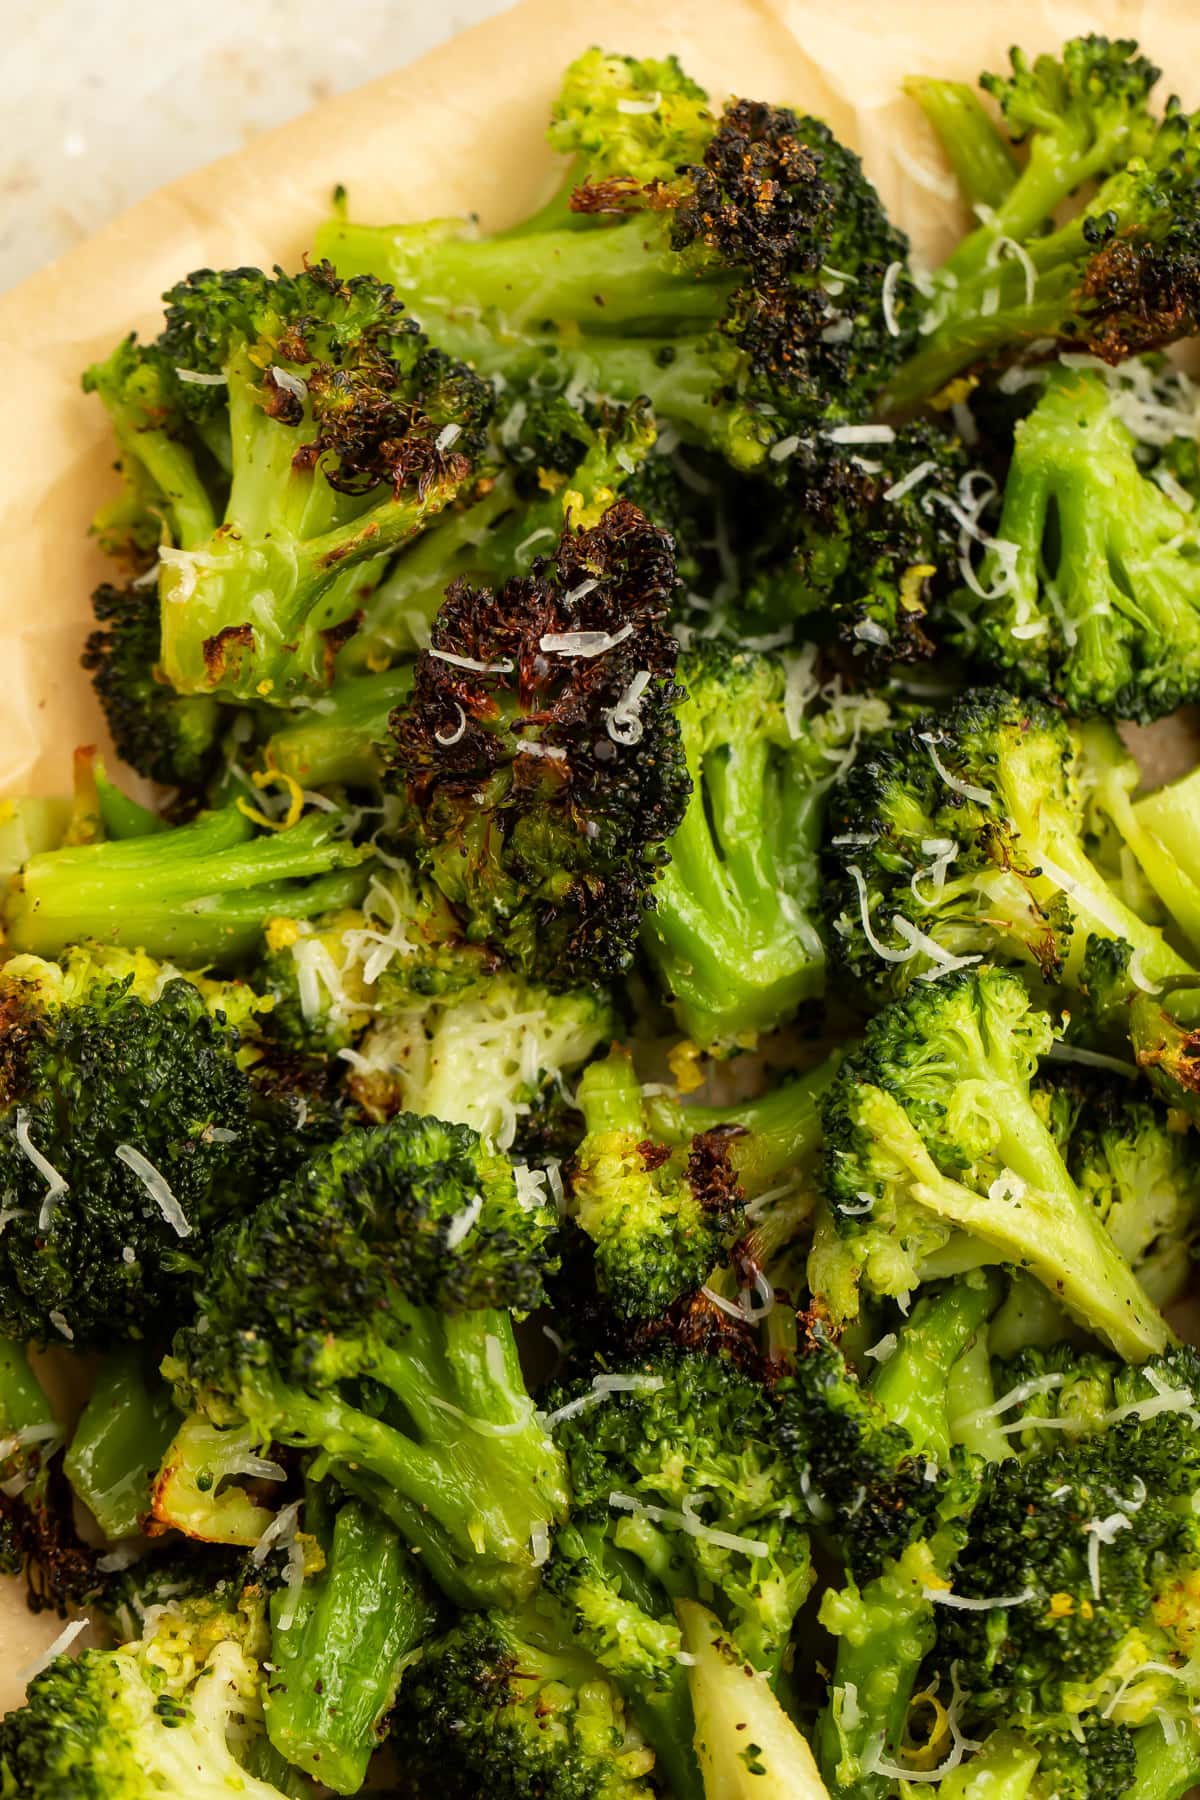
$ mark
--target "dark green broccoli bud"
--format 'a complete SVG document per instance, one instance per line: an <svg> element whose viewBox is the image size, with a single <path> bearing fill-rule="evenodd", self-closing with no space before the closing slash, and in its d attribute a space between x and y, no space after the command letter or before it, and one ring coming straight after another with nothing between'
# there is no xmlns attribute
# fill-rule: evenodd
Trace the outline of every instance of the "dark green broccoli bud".
<svg viewBox="0 0 1200 1800"><path fill-rule="evenodd" d="M668 847L670 859L654 885L654 904L643 925L643 942L682 1028L704 1049L731 1048L785 1022L803 1001L821 990L825 953L813 917L818 905L817 850L829 763L805 722L789 717L787 669L774 657L709 646L684 658L679 672L688 694L677 715L692 791L686 812Z"/></svg>
<svg viewBox="0 0 1200 1800"><path fill-rule="evenodd" d="M139 1346L114 1348L105 1356L92 1391L73 1432L64 1460L64 1471L77 1498L85 1504L109 1541L137 1537L151 1506L151 1482L180 1423L169 1392Z"/></svg>
<svg viewBox="0 0 1200 1800"><path fill-rule="evenodd" d="M970 689L941 712L918 719L858 760L827 810L825 872L831 951L839 965L876 996L894 994L979 957L1036 971L1044 982L1078 987L1087 948L1094 938L1126 941L1139 962L1143 985L1188 972L1186 964L1162 936L1115 893L1089 855L1083 785L1088 776L1081 740L1059 713L1037 700L1023 701L999 689Z"/></svg>
<svg viewBox="0 0 1200 1800"><path fill-rule="evenodd" d="M636 64L591 53L571 70L552 140L579 150L583 167L565 220L561 196L527 224L485 239L467 225L365 227L337 218L318 233L318 247L346 274L367 270L396 283L438 342L488 373L507 374L537 342L560 358L564 382L622 402L646 395L660 418L740 468L762 467L772 447L812 434L833 419L864 415L911 338L912 288L905 270L906 240L889 222L856 157L817 120L753 101L731 101L719 119L707 123L701 90L669 78L654 114L631 115L621 102L658 79ZM581 124L580 89L589 90ZM609 92L597 106L597 85Z"/></svg>
<svg viewBox="0 0 1200 1800"><path fill-rule="evenodd" d="M571 1523L558 1533L546 1583L572 1613L578 1638L610 1672L650 1742L673 1792L696 1794L691 1712L678 1655L682 1641L671 1603L701 1594L720 1614L739 1655L777 1680L795 1617L814 1580L802 1521L808 1512L778 1435L776 1410L758 1374L721 1349L682 1350L663 1342L647 1355L564 1393L549 1421L569 1464L574 1501Z"/></svg>
<svg viewBox="0 0 1200 1800"><path fill-rule="evenodd" d="M51 957L87 939L186 963L231 967L245 962L261 945L264 921L276 914L305 919L355 902L366 889L369 847L357 847L341 832L342 814L317 811L279 830L257 830L254 820L236 804L204 815L186 825L122 842L86 843L33 855L8 888L3 922L10 949Z"/></svg>
<svg viewBox="0 0 1200 1800"><path fill-rule="evenodd" d="M981 205L994 210L1008 197L1019 171L1009 143L970 85L931 76L911 76L903 82L904 93L916 101L935 132L955 174L964 201L973 208Z"/></svg>
<svg viewBox="0 0 1200 1800"><path fill-rule="evenodd" d="M421 1655L415 1667L405 1673L391 1722L391 1740L408 1783L454 1800L473 1800L485 1788L500 1800L524 1800L535 1794L546 1800L648 1800L657 1789L649 1779L655 1759L628 1713L620 1693L602 1668L548 1610L530 1605L520 1613L491 1613L465 1617Z"/></svg>
<svg viewBox="0 0 1200 1800"><path fill-rule="evenodd" d="M161 665L170 687L183 694L222 693L278 706L330 683L337 654L390 553L408 542L471 481L492 394L485 383L429 345L388 287L368 276L342 283L325 263L292 277L249 270L197 273L166 295L166 327L159 341L143 348L130 339L85 378L109 409L124 456L137 456L164 495L163 514L175 543L160 550Z"/></svg>
<svg viewBox="0 0 1200 1800"><path fill-rule="evenodd" d="M860 1283L868 1293L903 1298L919 1283L923 1264L959 1230L989 1246L990 1259L1026 1268L1089 1328L1135 1362L1163 1348L1170 1333L1088 1201L1076 1187L1029 1091L1038 1063L1054 1041L1051 1019L1035 1009L1023 983L1009 971L961 971L915 990L873 1019L859 1045L846 1057L824 1102L825 1192L833 1229L820 1236L810 1263L810 1282L837 1318L856 1315Z"/></svg>
<svg viewBox="0 0 1200 1800"><path fill-rule="evenodd" d="M211 697L178 694L158 675L161 629L159 601L153 587L135 582L122 588L104 583L91 597L97 627L86 640L82 663L90 673L118 755L141 775L158 782L188 790L201 789L213 771L220 753L221 710Z"/></svg>
<svg viewBox="0 0 1200 1800"><path fill-rule="evenodd" d="M70 1492L64 1479L61 1454L64 1433L21 1345L0 1337L0 1575L25 1576L27 1601L33 1612L52 1609L61 1615L91 1601L103 1584L94 1553L79 1538L74 1523Z"/></svg>
<svg viewBox="0 0 1200 1800"><path fill-rule="evenodd" d="M339 1794L356 1794L365 1780L370 1760L386 1731L384 1717L391 1708L404 1662L434 1627L438 1610L417 1567L388 1521L356 1501L339 1499L327 1483L307 1484L303 1516L305 1532L314 1537L324 1559L322 1567L276 1588L270 1599L270 1680L264 1696L264 1726L273 1745L292 1763Z"/></svg>
<svg viewBox="0 0 1200 1800"><path fill-rule="evenodd" d="M888 403L905 408L935 392L970 365L1056 341L1065 348L1092 352L1113 364L1192 332L1200 294L1195 183L1200 154L1197 120L1171 99L1159 121L1148 111L1147 98L1157 74L1129 41L1093 37L1068 42L1059 61L1043 55L1030 67L1014 52L1014 76L1007 82L983 78L1001 100L1011 134L1028 139L1029 155L1005 196L935 274L920 346L889 384ZM1100 182L1080 211L1055 227L1054 212L1066 197L1094 179Z"/></svg>
<svg viewBox="0 0 1200 1800"><path fill-rule="evenodd" d="M616 1049L604 1060L590 1064L576 1089L587 1131L569 1174L569 1212L594 1244L596 1279L609 1305L620 1319L659 1319L673 1302L698 1289L724 1257L743 1221L742 1194L729 1156L737 1126L699 1133L676 1149L653 1139L636 1074L627 1053Z"/></svg>
<svg viewBox="0 0 1200 1800"><path fill-rule="evenodd" d="M420 864L463 917L466 938L489 945L522 972L556 984L621 973L631 962L636 931L668 838L679 823L689 787L674 711L681 694L672 682L676 646L663 627L675 580L669 539L631 506L617 501L594 528L563 533L554 561L536 560L531 577L509 581L499 593L455 585L437 618L431 649L419 658L412 700L392 716L391 770L405 797L406 829Z"/></svg>
<svg viewBox="0 0 1200 1800"><path fill-rule="evenodd" d="M853 427L863 452L856 454L852 443L801 444L784 465L788 484L781 494L772 488L749 500L756 523L745 588L735 604L750 628L763 619L784 626L796 620L815 630L831 617L841 642L869 672L929 656L935 644L926 627L955 590L959 576L962 483L968 478L968 461L959 440L927 423L891 428Z"/></svg>
<svg viewBox="0 0 1200 1800"><path fill-rule="evenodd" d="M1018 425L995 543L985 552L977 579L954 600L964 623L957 642L1030 691L1061 699L1074 713L1151 720L1200 694L1200 583L1196 578L1197 532L1187 513L1139 465L1134 437L1120 416L1108 384L1091 370L1074 368L1054 373L1034 410Z"/></svg>
<svg viewBox="0 0 1200 1800"><path fill-rule="evenodd" d="M1077 1188L1094 1208L1116 1246L1157 1305L1166 1306L1184 1291L1190 1276L1194 1244L1200 1228L1200 1155L1186 1122L1146 1096L1136 1085L1076 1068L1057 1072L1051 1085L1034 1097L1051 1108L1047 1117ZM1070 1113L1063 1131L1056 1127L1054 1114Z"/></svg>
<svg viewBox="0 0 1200 1800"><path fill-rule="evenodd" d="M0 1245L0 1327L20 1340L71 1341L76 1347L142 1335L187 1292L192 1247L231 1203L254 1160L255 1124L239 1029L253 1019L259 998L239 984L186 980L143 957L81 949L59 966L30 956L10 959L0 979L5 1045L0 1103L0 1180L8 1214Z"/></svg>
<svg viewBox="0 0 1200 1800"><path fill-rule="evenodd" d="M154 1625L139 1639L110 1652L88 1650L75 1661L60 1655L31 1683L25 1705L0 1723L0 1791L29 1800L64 1800L64 1796L152 1800L152 1796L186 1792L191 1800L215 1800L234 1792L249 1800L282 1800L282 1789L249 1773L231 1746L248 1755L254 1736L261 1736L260 1665L267 1645L261 1591L251 1588L239 1595L233 1583L207 1596L166 1597Z"/></svg>
<svg viewBox="0 0 1200 1800"><path fill-rule="evenodd" d="M899 1556L914 1539L928 1535L932 1520L944 1503L951 1462L951 1426L947 1405L947 1383L952 1367L982 1330L1000 1298L1000 1278L977 1270L942 1293L923 1297L902 1327L896 1347L868 1381L861 1381L822 1328L814 1327L780 1388L783 1437L821 1501L821 1519L854 1577L864 1581L879 1573L885 1560Z"/></svg>
<svg viewBox="0 0 1200 1800"><path fill-rule="evenodd" d="M260 1449L277 1442L318 1451L323 1468L390 1518L445 1590L460 1604L483 1605L519 1598L536 1584L549 1530L566 1509L560 1457L535 1416L521 1377L509 1310L525 1312L542 1300L557 1212L551 1205L525 1204L508 1163L467 1128L402 1114L377 1130L350 1132L311 1160L299 1176L212 1238L198 1284L196 1324L181 1330L164 1371L175 1381L177 1401L219 1428L247 1427ZM172 1492L193 1489L189 1443L177 1440L156 1499L156 1516L174 1523Z"/></svg>

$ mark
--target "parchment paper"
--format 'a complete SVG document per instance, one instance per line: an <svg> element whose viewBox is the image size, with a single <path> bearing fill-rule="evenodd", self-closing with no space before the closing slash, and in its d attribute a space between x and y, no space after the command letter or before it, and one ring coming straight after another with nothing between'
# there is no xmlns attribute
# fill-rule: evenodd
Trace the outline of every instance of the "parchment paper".
<svg viewBox="0 0 1200 1800"><path fill-rule="evenodd" d="M610 0L524 0L524 4L362 90L332 100L243 150L160 191L5 298L0 298L0 431L5 469L0 492L0 794L64 792L72 747L105 738L78 652L90 621L88 598L105 562L86 535L88 519L112 486L112 449L99 403L80 394L79 372L132 328L155 331L160 291L190 270L205 266L297 264L337 182L347 185L353 215L378 222L476 211L489 227L517 219L553 189L556 167L542 140L548 107L566 62L595 41L614 51L658 55L673 51L718 100L733 92L812 110L859 150L894 217L910 232L919 258L936 262L963 226L952 183L917 108L897 91L904 74L930 72L974 81L981 68L1003 68L1009 43L1038 52L1086 29L1136 37L1168 72L1162 86L1194 107L1200 100L1200 8L1184 0L1060 0ZM20 1672L58 1633L60 1621L29 1616L14 1585L0 1592L0 1710L20 1700Z"/></svg>

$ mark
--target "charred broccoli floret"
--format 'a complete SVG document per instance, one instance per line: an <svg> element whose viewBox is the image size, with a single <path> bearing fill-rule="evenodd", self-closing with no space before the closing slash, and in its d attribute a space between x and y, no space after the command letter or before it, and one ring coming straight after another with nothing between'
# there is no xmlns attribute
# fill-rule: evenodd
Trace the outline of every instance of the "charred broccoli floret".
<svg viewBox="0 0 1200 1800"><path fill-rule="evenodd" d="M489 945L521 972L551 982L617 974L627 968L655 872L683 810L689 786L676 724L675 645L663 627L675 580L669 539L632 506L618 501L592 529L564 532L553 563L539 558L530 577L510 580L499 593L455 585L437 618L431 647L418 661L413 697L392 716L391 773L405 800L405 832L422 867L462 916L467 939Z"/></svg>

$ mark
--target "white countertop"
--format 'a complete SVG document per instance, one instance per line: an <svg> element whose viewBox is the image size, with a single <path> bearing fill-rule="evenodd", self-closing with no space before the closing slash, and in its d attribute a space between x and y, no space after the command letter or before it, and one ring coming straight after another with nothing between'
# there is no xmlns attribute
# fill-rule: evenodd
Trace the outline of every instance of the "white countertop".
<svg viewBox="0 0 1200 1800"><path fill-rule="evenodd" d="M331 93L351 88L422 54L449 36L503 9L506 0L176 0L104 0L5 0L5 63L0 75L4 122L0 134L0 290L14 284L162 183L231 150Z"/></svg>

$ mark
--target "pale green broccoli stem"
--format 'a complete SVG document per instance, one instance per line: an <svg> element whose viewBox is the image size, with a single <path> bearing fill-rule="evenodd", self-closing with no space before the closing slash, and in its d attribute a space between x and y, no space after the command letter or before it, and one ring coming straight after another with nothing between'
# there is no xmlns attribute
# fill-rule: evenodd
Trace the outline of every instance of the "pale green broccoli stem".
<svg viewBox="0 0 1200 1800"><path fill-rule="evenodd" d="M334 784L377 788L381 774L379 747L387 741L390 712L410 695L413 682L412 664L375 674L360 675L336 682L316 710L303 712L296 721L271 734L264 749L264 766L289 775L305 788L323 788Z"/></svg>
<svg viewBox="0 0 1200 1800"><path fill-rule="evenodd" d="M576 1104L583 1115L588 1135L609 1132L634 1132L644 1129L646 1117L641 1089L632 1060L627 1053L615 1049L612 1054L589 1065L583 1072L576 1093Z"/></svg>
<svg viewBox="0 0 1200 1800"><path fill-rule="evenodd" d="M64 1460L64 1470L76 1495L88 1507L107 1538L114 1541L138 1535L151 1505L151 1484L180 1423L167 1386L147 1369L144 1351L136 1345L110 1351L102 1364L94 1389L82 1413Z"/></svg>
<svg viewBox="0 0 1200 1800"><path fill-rule="evenodd" d="M977 1336L984 1336L987 1320L999 1302L1003 1289L1002 1278L996 1272L979 1270L961 1278L942 1293L920 1300L902 1329L895 1353L881 1364L870 1382L871 1392L891 1421L907 1432L917 1452L943 1464L950 1456L951 1432L947 1385L951 1370Z"/></svg>
<svg viewBox="0 0 1200 1800"><path fill-rule="evenodd" d="M752 1196L772 1186L780 1177L810 1164L821 1144L820 1102L834 1079L841 1058L835 1053L827 1061L753 1100L736 1102L720 1107L684 1104L660 1095L646 1096L645 1114L654 1136L671 1145L685 1144L694 1134L730 1125L743 1127L742 1134L729 1139L729 1157L748 1195Z"/></svg>
<svg viewBox="0 0 1200 1800"><path fill-rule="evenodd" d="M958 1358L950 1372L947 1387L947 1410L952 1442L992 1462L1001 1461L1012 1454L1012 1447L993 1411L995 1396L992 1376L989 1331L981 1330Z"/></svg>
<svg viewBox="0 0 1200 1800"><path fill-rule="evenodd" d="M187 550L197 549L208 540L217 523L211 498L194 465L191 452L166 429L152 422L166 410L158 374L146 366L123 372L123 355L119 351L111 363L99 365L85 377L85 385L98 393L107 410L124 465L142 468L155 491L153 507L165 511L175 546Z"/></svg>
<svg viewBox="0 0 1200 1800"><path fill-rule="evenodd" d="M989 1736L982 1748L943 1778L936 1788L937 1800L1026 1800L1032 1789L1039 1765L1038 1751L1027 1744L1000 1731ZM1141 1797L1141 1787L1134 1790Z"/></svg>
<svg viewBox="0 0 1200 1800"><path fill-rule="evenodd" d="M1115 779L1106 784L1100 798L1163 904L1194 950L1200 952L1200 817L1200 771L1196 771L1132 803L1127 788Z"/></svg>
<svg viewBox="0 0 1200 1800"><path fill-rule="evenodd" d="M917 102L936 135L952 167L965 201L971 206L981 204L994 209L1001 205L1014 185L1018 171L1008 141L993 122L974 89L964 83L916 75L905 80L904 91Z"/></svg>
<svg viewBox="0 0 1200 1800"><path fill-rule="evenodd" d="M0 1337L0 1437L33 1430L49 1432L56 1427L55 1415L48 1399L29 1364L25 1346ZM47 1446L54 1442L50 1435L40 1440L44 1453ZM0 1468L5 1459L0 1455Z"/></svg>
<svg viewBox="0 0 1200 1800"><path fill-rule="evenodd" d="M1169 1740L1157 1719L1134 1732L1136 1772L1129 1792L1140 1800L1180 1800L1200 1782L1200 1727L1191 1715L1175 1719L1175 1736Z"/></svg>

